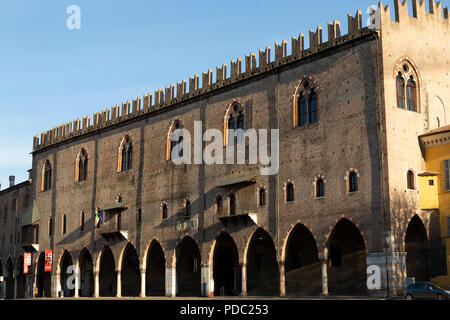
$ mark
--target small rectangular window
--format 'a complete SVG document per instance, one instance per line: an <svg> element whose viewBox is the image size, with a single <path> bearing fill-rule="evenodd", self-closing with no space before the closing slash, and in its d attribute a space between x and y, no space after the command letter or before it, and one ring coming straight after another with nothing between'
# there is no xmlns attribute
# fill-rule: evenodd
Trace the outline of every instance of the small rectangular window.
<svg viewBox="0 0 450 320"><path fill-rule="evenodd" d="M429 180L429 185L432 186L434 185L434 180Z"/></svg>

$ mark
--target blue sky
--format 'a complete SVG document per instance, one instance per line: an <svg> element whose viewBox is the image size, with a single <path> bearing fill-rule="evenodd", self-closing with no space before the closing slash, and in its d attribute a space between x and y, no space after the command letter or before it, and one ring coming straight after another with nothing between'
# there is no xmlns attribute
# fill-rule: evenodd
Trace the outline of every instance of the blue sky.
<svg viewBox="0 0 450 320"><path fill-rule="evenodd" d="M336 19L341 21L343 33L347 33L347 15L362 9L364 26L368 17L367 8L378 3L374 0L265 1L261 0L227 1L186 0L170 1L138 0L119 1L103 0L21 0L7 1L3 0L0 5L0 112L0 180L3 189L8 185L8 175L16 175L16 183L27 179L27 170L31 168L31 153L33 136L61 124L137 97L207 70L229 62L268 45L274 50L274 42L288 41L288 53L290 53L290 38L304 32L307 45L309 28L315 30L319 24L323 27L325 41L327 36L327 23ZM69 5L78 5L81 10L81 30L69 30L66 26L67 15L66 10ZM393 0L383 2L393 8ZM444 0L443 4L448 6L448 0Z"/></svg>

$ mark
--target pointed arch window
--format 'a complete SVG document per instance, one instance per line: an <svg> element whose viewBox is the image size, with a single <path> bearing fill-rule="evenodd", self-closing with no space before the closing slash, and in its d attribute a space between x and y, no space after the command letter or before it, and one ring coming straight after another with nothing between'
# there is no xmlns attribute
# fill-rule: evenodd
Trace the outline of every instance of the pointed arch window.
<svg viewBox="0 0 450 320"><path fill-rule="evenodd" d="M294 126L304 126L316 123L318 122L318 91L314 82L310 79L306 77L301 83L297 89L296 96L294 104Z"/></svg>
<svg viewBox="0 0 450 320"><path fill-rule="evenodd" d="M166 203L163 203L161 211L161 218L162 220L166 220L168 217L168 207Z"/></svg>
<svg viewBox="0 0 450 320"><path fill-rule="evenodd" d="M348 188L348 192L354 192L358 191L358 180L357 173L353 171L349 174Z"/></svg>
<svg viewBox="0 0 450 320"><path fill-rule="evenodd" d="M324 179L322 178L318 178L316 182L316 189L315 194L316 192L316 198L324 197L325 195L325 186Z"/></svg>
<svg viewBox="0 0 450 320"><path fill-rule="evenodd" d="M78 182L84 181L87 179L88 165L88 156L86 151L83 147L83 149L81 149L77 157L76 164L76 171L75 176L76 174L75 181Z"/></svg>
<svg viewBox="0 0 450 320"><path fill-rule="evenodd" d="M417 90L416 83L414 80L413 76L411 74L410 78L407 83L406 90L406 97L407 109L411 111L417 111Z"/></svg>
<svg viewBox="0 0 450 320"><path fill-rule="evenodd" d="M293 202L294 200L294 187L292 183L290 182L289 181L286 185L286 202Z"/></svg>
<svg viewBox="0 0 450 320"><path fill-rule="evenodd" d="M397 107L401 109L418 112L420 111L419 102L419 91L418 76L417 69L414 63L410 61L406 58L402 58L396 63L395 67L396 91L397 103Z"/></svg>
<svg viewBox="0 0 450 320"><path fill-rule="evenodd" d="M41 191L47 191L51 189L52 179L52 168L49 160L46 160L42 172L42 178Z"/></svg>
<svg viewBox="0 0 450 320"><path fill-rule="evenodd" d="M183 129L183 126L180 120L176 119L173 123L169 131L167 139L166 158L166 160L171 160L184 157L183 156L183 135L179 135L177 140L173 141L172 140L172 136L174 131L176 130ZM173 155L172 153L174 149L178 144L179 146L180 144L178 153Z"/></svg>
<svg viewBox="0 0 450 320"><path fill-rule="evenodd" d="M397 104L398 108L405 109L405 83L404 79L401 74L400 72L396 79L397 95Z"/></svg>
<svg viewBox="0 0 450 320"><path fill-rule="evenodd" d="M244 107L238 102L234 102L227 111L225 126L225 144L230 145L231 143L236 144L238 143L238 137L233 134L236 130L241 130L246 131L246 111Z"/></svg>
<svg viewBox="0 0 450 320"><path fill-rule="evenodd" d="M83 209L80 213L80 231L83 232L85 228L85 213Z"/></svg>
<svg viewBox="0 0 450 320"><path fill-rule="evenodd" d="M132 165L133 145L130 137L126 136L123 140L120 147L119 158L119 171L126 171L132 169Z"/></svg>
<svg viewBox="0 0 450 320"><path fill-rule="evenodd" d="M262 186L259 190L259 193L258 197L259 199L258 204L261 208L262 207L266 205L266 191Z"/></svg>
<svg viewBox="0 0 450 320"><path fill-rule="evenodd" d="M409 170L407 173L407 188L411 190L415 190L415 183L414 174L412 170Z"/></svg>

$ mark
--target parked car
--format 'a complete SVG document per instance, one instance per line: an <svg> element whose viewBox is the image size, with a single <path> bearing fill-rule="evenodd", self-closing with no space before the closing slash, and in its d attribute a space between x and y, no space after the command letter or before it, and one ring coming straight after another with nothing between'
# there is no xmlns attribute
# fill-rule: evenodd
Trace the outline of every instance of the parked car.
<svg viewBox="0 0 450 320"><path fill-rule="evenodd" d="M450 292L448 288L444 288L432 283L426 282L416 282L418 283L413 283L407 286L404 292L404 296L406 300L419 299L430 299L443 300L450 299Z"/></svg>

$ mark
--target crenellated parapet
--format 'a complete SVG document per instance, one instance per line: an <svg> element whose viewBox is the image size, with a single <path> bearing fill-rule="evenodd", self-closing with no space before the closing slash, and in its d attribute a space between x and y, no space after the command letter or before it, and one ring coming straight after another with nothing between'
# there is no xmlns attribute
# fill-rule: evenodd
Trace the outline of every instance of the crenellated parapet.
<svg viewBox="0 0 450 320"><path fill-rule="evenodd" d="M309 48L305 48L304 37L302 33L297 37L292 37L290 54L289 54L286 40L274 44L275 54L275 59L271 61L271 48L267 47L263 50L259 50L258 54L252 53L246 55L244 62L239 58L232 60L229 66L224 64L215 68L215 76L212 69L201 73L201 83L198 73L186 80L169 85L162 89L155 90L154 94L150 93L111 107L94 114L92 120L90 116L86 116L81 119L76 119L35 136L33 140L33 151L37 151L50 145L106 127L115 125L119 123L193 98L269 71L282 66L340 45L370 33L377 32L372 29L382 28L383 23L378 27L374 25L362 28L362 12L358 10L354 16L348 14L348 34L342 34L341 23L337 19L328 24L328 41L324 42L322 26L318 26L315 31L309 30ZM420 19L424 17L442 20L443 23L448 23L448 8L442 10L440 2L429 0L430 12L426 12L424 0L410 0L413 6L413 14L415 18ZM410 18L408 14L408 0L394 0L395 12L395 22L400 23ZM389 6L384 7L380 1L376 13L382 22L390 19L390 10ZM228 66L230 72L226 73Z"/></svg>

